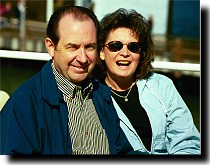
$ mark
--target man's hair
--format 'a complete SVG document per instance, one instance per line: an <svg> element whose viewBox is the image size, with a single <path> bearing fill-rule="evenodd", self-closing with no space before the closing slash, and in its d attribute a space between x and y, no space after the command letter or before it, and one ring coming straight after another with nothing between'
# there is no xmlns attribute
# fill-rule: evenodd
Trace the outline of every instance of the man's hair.
<svg viewBox="0 0 210 165"><path fill-rule="evenodd" d="M75 20L83 21L85 20L92 19L95 25L98 34L99 24L99 22L96 16L93 11L90 10L84 7L78 6L65 6L63 7L58 9L52 14L48 23L46 31L47 37L49 37L55 45L57 45L59 40L58 26L59 22L64 16L69 14L73 16Z"/></svg>
<svg viewBox="0 0 210 165"><path fill-rule="evenodd" d="M116 30L118 28L124 27L130 29L137 38L138 40L141 44L141 48L140 53L141 55L139 63L137 68L134 74L134 80L146 78L146 76L151 75L148 73L152 73L153 68L151 64L152 61L154 61L154 45L151 36L150 31L150 27L147 21L142 15L138 13L134 10L129 10L131 11L121 8L116 11L112 13L105 15L101 21L100 22L99 42L98 45L98 53L102 49L105 44L106 41L108 36L112 30ZM100 62L97 63L102 66L102 70L106 71L106 65L104 61ZM93 72L97 74L97 70ZM99 68L97 68L98 70L101 67L95 66Z"/></svg>

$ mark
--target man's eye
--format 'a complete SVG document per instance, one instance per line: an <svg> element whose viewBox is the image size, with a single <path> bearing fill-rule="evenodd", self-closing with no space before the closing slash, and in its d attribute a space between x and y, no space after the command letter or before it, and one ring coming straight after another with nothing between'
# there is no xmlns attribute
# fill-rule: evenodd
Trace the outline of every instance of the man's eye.
<svg viewBox="0 0 210 165"><path fill-rule="evenodd" d="M75 47L67 47L69 48L67 49L72 51L77 50Z"/></svg>
<svg viewBox="0 0 210 165"><path fill-rule="evenodd" d="M96 48L96 46L94 45L88 45L84 48L86 49L92 51L90 50L95 50Z"/></svg>
<svg viewBox="0 0 210 165"><path fill-rule="evenodd" d="M71 51L76 51L79 47L75 45L70 45L66 48Z"/></svg>

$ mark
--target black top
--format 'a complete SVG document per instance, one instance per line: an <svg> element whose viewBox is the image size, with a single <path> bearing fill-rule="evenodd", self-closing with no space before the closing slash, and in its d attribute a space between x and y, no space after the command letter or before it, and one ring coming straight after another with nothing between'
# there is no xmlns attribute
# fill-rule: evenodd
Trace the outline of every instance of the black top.
<svg viewBox="0 0 210 165"><path fill-rule="evenodd" d="M142 106L141 105L139 100L139 96L138 91L136 83L132 88L129 95L127 96L128 100L126 103L125 99L118 96L112 92L112 95L118 104L121 109L127 117L134 128L138 134L142 141L145 147L150 151L151 149L152 132L150 122L146 112ZM115 93L122 96L126 96L129 90L123 91L122 92L116 91L114 90Z"/></svg>

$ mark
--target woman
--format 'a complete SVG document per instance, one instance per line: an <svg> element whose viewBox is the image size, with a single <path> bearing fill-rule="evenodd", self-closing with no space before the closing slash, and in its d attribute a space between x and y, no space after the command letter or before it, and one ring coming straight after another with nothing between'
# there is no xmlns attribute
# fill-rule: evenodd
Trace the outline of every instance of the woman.
<svg viewBox="0 0 210 165"><path fill-rule="evenodd" d="M117 11L107 15L100 22L101 27L99 35L99 46L100 60L97 67L95 68L94 75L99 80L111 87L112 95L112 99L120 120L120 124L125 134L135 151L137 151L143 154L200 154L200 135L193 122L193 119L191 113L173 84L172 80L165 76L153 72L151 63L154 58L154 47L150 32L150 27L145 18L134 10L128 11L124 9L119 9ZM102 75L100 68L100 64L105 75Z"/></svg>

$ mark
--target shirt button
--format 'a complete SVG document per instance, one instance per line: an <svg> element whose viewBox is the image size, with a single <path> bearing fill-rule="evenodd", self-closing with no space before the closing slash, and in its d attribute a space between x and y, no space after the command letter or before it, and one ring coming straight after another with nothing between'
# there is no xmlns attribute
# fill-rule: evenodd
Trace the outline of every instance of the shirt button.
<svg viewBox="0 0 210 165"><path fill-rule="evenodd" d="M88 131L85 131L85 135L88 136Z"/></svg>

